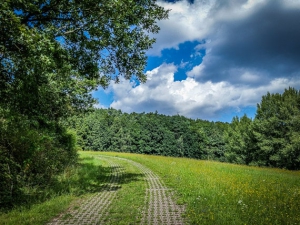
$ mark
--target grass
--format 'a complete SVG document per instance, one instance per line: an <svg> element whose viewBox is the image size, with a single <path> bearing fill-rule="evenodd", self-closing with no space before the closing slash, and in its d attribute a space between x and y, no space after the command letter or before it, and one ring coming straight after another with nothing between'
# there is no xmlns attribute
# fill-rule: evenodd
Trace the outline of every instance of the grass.
<svg viewBox="0 0 300 225"><path fill-rule="evenodd" d="M4 213L0 214L0 224L7 225L17 225L15 224L27 225L44 224L50 220L50 219L55 217L60 212L66 210L72 200L74 200L74 197L70 195L61 196L55 197L43 203L34 205L29 208L25 207L20 207L16 208L8 213Z"/></svg>
<svg viewBox="0 0 300 225"><path fill-rule="evenodd" d="M195 160L191 159L154 156L120 153L100 153L108 155L116 155L137 161L148 167L162 177L166 184L176 190L179 198L179 203L184 203L187 207L186 216L190 224L278 224L300 224L300 171L289 171L277 169L270 169L244 166L208 161Z"/></svg>
<svg viewBox="0 0 300 225"><path fill-rule="evenodd" d="M72 208L78 207L82 199L86 198L92 194L101 191L104 184L109 181L111 170L108 165L106 160L101 160L96 155L91 153L81 152L78 166L73 166L67 169L51 184L40 198L46 200L39 203L34 203L27 205L16 207L12 210L8 212L4 212L0 213L0 225L32 225L45 224L62 212L66 211L72 203ZM140 212L144 204L144 196L146 185L140 172L137 168L131 165L127 161L114 159L124 170L123 175L120 179L121 188L118 192L116 201L112 203L109 219L106 222L106 224L135 224L140 222ZM36 192L36 190L28 190L28 193Z"/></svg>
<svg viewBox="0 0 300 225"><path fill-rule="evenodd" d="M28 190L29 197L34 200L28 200L29 204L25 204L17 207L8 212L0 212L0 225L13 225L17 224L22 225L32 225L45 224L61 212L66 210L70 206L71 202L84 198L87 195L99 191L102 184L109 175L109 171L105 166L104 162L97 161L92 157L88 157L80 156L79 163L77 166L71 166L65 170L62 174L56 177L42 193L40 190ZM41 193L38 197L36 191ZM33 199L35 198L40 200Z"/></svg>
<svg viewBox="0 0 300 225"><path fill-rule="evenodd" d="M190 224L264 224L300 224L300 171L291 171L242 166L216 162L179 158L154 156L123 153L89 152L80 152L80 166L68 170L58 178L55 187L48 193L57 193L50 195L49 201L27 207L19 207L8 213L0 213L0 224L44 224L64 210L74 201L101 190L101 185L107 181L110 172L105 160L98 160L99 155L124 157L138 162L150 168L162 178L167 185L175 190L180 204L185 204L187 209L185 215ZM144 203L146 183L138 170L126 161L113 159L125 169L120 181L121 185L116 198L112 205L109 218L106 224L138 224L140 220L140 213Z"/></svg>
<svg viewBox="0 0 300 225"><path fill-rule="evenodd" d="M115 162L121 166L124 170L119 182L121 186L117 193L116 199L112 202L109 213L109 216L105 222L105 224L109 225L113 225L118 224L118 225L139 224L141 220L141 211L143 210L145 198L146 187L146 183L143 178L144 176L136 167L132 165L128 162L123 160L115 159L110 158L109 160ZM81 156L86 156L84 157L93 156L95 160L99 154L98 152L81 152ZM100 159L99 161L104 161Z"/></svg>

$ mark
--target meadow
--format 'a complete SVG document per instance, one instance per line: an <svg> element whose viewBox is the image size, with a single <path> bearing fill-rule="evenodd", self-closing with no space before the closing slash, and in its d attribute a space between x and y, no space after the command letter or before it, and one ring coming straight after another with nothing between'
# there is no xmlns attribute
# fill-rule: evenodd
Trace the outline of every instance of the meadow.
<svg viewBox="0 0 300 225"><path fill-rule="evenodd" d="M185 216L190 224L274 224L300 224L300 171L290 171L278 169L262 168L236 165L211 161L206 161L182 158L132 154L124 153L100 153L127 158L139 162L148 167L158 174L164 181L169 186L176 190L178 197L178 203L187 205L187 210Z"/></svg>
<svg viewBox="0 0 300 225"><path fill-rule="evenodd" d="M180 158L146 155L110 152L80 152L80 164L70 169L58 177L57 183L54 190L49 190L49 200L39 204L35 204L30 207L21 207L6 213L0 213L0 224L44 224L60 212L66 209L71 202L77 201L99 190L108 175L107 166L104 161L97 159L98 155L116 156L133 160L145 165L159 175L167 186L175 190L178 205L183 203L186 207L185 218L188 224L289 224L300 225L300 171L290 171L278 169L262 168L236 165L217 162ZM128 224L131 218L136 218L143 204L146 185L136 168L124 161L122 165L126 171L119 195L111 210L111 224ZM127 207L128 203L134 207Z"/></svg>

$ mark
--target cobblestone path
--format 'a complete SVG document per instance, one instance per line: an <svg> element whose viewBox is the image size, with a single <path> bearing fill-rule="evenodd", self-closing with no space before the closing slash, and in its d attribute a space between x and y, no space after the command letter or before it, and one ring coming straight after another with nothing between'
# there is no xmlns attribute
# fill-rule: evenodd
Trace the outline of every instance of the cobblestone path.
<svg viewBox="0 0 300 225"><path fill-rule="evenodd" d="M112 171L110 179L100 192L91 196L83 201L77 209L72 208L46 225L72 225L91 224L104 225L108 215L110 204L116 196L117 191L120 187L120 181L123 171L119 164L115 163L116 160L110 160L113 159L124 160L137 167L144 175L148 186L145 195L145 204L142 215L141 225L181 225L185 223L182 218L182 214L184 211L184 206L178 205L174 202L172 190L168 189L160 178L151 170L141 164L131 160L122 158L105 156L98 156L102 160L107 160Z"/></svg>
<svg viewBox="0 0 300 225"><path fill-rule="evenodd" d="M108 179L108 181L103 187L101 191L93 195L81 202L79 206L75 209L71 207L67 212L54 219L52 222L48 223L48 225L69 225L74 224L78 225L89 224L105 224L105 221L108 216L109 207L111 202L113 201L120 186L119 182L122 175L122 169L119 165L112 161L108 160L109 166L111 169L111 175Z"/></svg>
<svg viewBox="0 0 300 225"><path fill-rule="evenodd" d="M141 223L143 225L147 224L148 225L181 225L185 223L182 218L182 214L184 211L184 205L177 205L172 198L173 194L171 190L166 187L163 182L156 174L146 167L141 164L131 160L120 158L118 159L126 160L140 169L145 176L148 184L148 187L146 191L145 202L145 207L143 211L143 215Z"/></svg>

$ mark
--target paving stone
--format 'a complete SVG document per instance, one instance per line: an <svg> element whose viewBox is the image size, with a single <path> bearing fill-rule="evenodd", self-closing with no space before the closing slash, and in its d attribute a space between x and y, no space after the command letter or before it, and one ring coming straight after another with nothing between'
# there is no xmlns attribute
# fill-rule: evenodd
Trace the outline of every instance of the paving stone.
<svg viewBox="0 0 300 225"><path fill-rule="evenodd" d="M172 198L173 193L171 189L167 188L161 179L152 171L146 167L139 163L135 162L131 160L121 158L119 159L128 161L132 164L139 168L145 176L148 186L146 190L145 201L145 207L142 213L143 217L141 221L141 225L147 224L148 225L180 225L184 224L184 219L183 221L182 214L184 213L185 207L182 205L177 205Z"/></svg>
<svg viewBox="0 0 300 225"><path fill-rule="evenodd" d="M145 195L145 205L143 210L141 213L142 217L141 221L141 225L183 225L184 221L182 215L185 209L183 205L177 205L172 197L173 193L171 189L167 188L161 179L156 174L146 167L141 164L128 159L126 159L115 157L101 156L100 158L108 161L111 169L111 175L106 185L103 186L101 191L91 196L80 204L80 206L76 209L71 208L66 212L55 218L49 223L46 225L63 225L61 224L69 225L73 224L75 225L90 224L101 225L105 223L109 217L109 211L111 202L115 200L117 192L121 186L120 183L121 176L123 175L124 169L113 160L111 160L112 158L126 161L137 167L145 176L145 180L147 183L147 187Z"/></svg>
<svg viewBox="0 0 300 225"><path fill-rule="evenodd" d="M111 174L108 181L107 185L103 186L101 191L91 196L82 202L81 202L79 207L76 209L71 208L66 212L62 214L57 218L54 219L46 225L61 225L63 224L68 225L75 224L73 225L90 224L104 224L104 220L106 219L108 215L107 213L109 209L111 203L116 196L117 191L119 186L116 186L116 184L120 183L120 179L123 173L121 169L120 165L108 160L111 170Z"/></svg>

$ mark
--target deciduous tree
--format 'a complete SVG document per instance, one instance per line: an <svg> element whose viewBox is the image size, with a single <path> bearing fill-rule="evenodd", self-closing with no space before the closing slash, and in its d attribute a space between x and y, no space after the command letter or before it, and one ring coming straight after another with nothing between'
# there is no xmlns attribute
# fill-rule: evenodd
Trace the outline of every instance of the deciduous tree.
<svg viewBox="0 0 300 225"><path fill-rule="evenodd" d="M12 187L9 191L3 190L7 187L0 185L0 206L7 205L13 202L22 185L46 185L52 174L61 171L70 159L75 157L73 135L63 127L60 121L75 112L85 110L91 107L95 102L90 93L99 86L106 87L112 79L118 82L120 76L130 79L135 78L142 82L146 81L146 77L143 72L146 61L146 50L150 48L155 40L150 37L150 33L157 33L159 29L156 22L167 17L168 12L156 4L156 0L16 0L2 0L0 6L0 149L1 157L0 162L6 164L0 167L0 180Z"/></svg>
<svg viewBox="0 0 300 225"><path fill-rule="evenodd" d="M300 92L294 88L290 88L285 90L283 94L268 94L262 97L262 101L257 107L257 112L253 126L253 133L257 143L257 150L255 156L257 162L262 165L292 169L300 169L300 148L299 141L300 131L299 127L300 121Z"/></svg>

